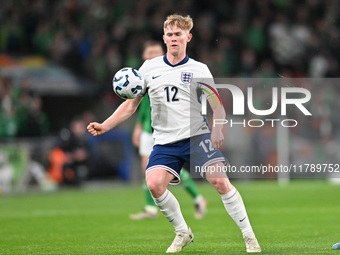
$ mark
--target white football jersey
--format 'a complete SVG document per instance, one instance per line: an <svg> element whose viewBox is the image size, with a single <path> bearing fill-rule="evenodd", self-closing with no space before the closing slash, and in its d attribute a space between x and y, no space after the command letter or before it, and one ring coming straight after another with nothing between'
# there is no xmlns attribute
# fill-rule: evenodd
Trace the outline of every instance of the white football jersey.
<svg viewBox="0 0 340 255"><path fill-rule="evenodd" d="M176 65L172 65L168 62L166 55L149 60L146 60L139 69L145 80L150 100L153 135L156 144L164 144L173 143L193 136L211 132L210 131L204 118L201 114L201 105L199 95L202 93L197 93L197 81L207 83L215 88L212 75L207 66L186 56L186 58Z"/></svg>

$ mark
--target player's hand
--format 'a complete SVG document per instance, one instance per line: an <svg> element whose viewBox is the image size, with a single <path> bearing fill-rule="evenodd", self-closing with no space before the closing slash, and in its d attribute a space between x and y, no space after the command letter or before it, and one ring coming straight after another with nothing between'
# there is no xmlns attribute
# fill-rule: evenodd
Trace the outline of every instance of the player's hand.
<svg viewBox="0 0 340 255"><path fill-rule="evenodd" d="M91 122L93 123L90 123L87 127L88 132L92 134L93 136L97 136L101 135L107 131L107 129L106 131L103 124L100 124L96 122Z"/></svg>
<svg viewBox="0 0 340 255"><path fill-rule="evenodd" d="M216 149L221 148L224 142L224 136L220 128L213 128L211 134L211 138L213 145L213 147L216 151Z"/></svg>

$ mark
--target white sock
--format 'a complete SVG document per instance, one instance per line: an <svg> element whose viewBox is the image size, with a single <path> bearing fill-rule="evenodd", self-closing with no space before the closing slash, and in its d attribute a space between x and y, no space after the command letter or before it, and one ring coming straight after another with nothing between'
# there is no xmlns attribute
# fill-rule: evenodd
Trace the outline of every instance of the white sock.
<svg viewBox="0 0 340 255"><path fill-rule="evenodd" d="M154 198L155 203L159 208L166 218L171 222L175 229L175 231L184 232L188 231L188 227L185 221L181 212L179 204L177 200L171 192L167 189L159 198Z"/></svg>
<svg viewBox="0 0 340 255"><path fill-rule="evenodd" d="M222 195L221 194L222 200L226 210L228 213L239 227L241 230L243 235L249 234L253 232L243 201L241 196L235 187L233 189L226 194Z"/></svg>

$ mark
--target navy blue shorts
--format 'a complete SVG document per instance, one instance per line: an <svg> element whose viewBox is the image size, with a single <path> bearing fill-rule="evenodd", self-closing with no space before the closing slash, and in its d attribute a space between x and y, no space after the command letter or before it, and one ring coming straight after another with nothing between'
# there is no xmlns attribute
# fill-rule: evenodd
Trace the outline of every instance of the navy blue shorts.
<svg viewBox="0 0 340 255"><path fill-rule="evenodd" d="M189 164L190 169L197 169L195 167L204 168L214 163L219 162L229 162L219 149L215 150L214 151L210 137L210 133L209 133L182 140L174 143L162 145L155 145L151 153L146 169L146 174L151 171L157 169L163 169L173 174L176 177L169 183L174 184L178 184L180 181L180 172L182 168L185 163Z"/></svg>

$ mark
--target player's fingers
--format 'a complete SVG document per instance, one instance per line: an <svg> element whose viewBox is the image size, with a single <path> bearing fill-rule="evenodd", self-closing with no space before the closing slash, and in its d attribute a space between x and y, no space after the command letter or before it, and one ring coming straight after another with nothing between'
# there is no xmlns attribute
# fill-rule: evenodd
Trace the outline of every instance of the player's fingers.
<svg viewBox="0 0 340 255"><path fill-rule="evenodd" d="M92 123L90 123L87 127L88 132L89 131L94 129L93 128L94 124Z"/></svg>
<svg viewBox="0 0 340 255"><path fill-rule="evenodd" d="M95 133L95 128L94 130L91 126L89 129L88 127L88 132L92 134L94 131Z"/></svg>
<svg viewBox="0 0 340 255"><path fill-rule="evenodd" d="M87 128L90 129L88 128L97 129L97 126L99 126L99 123L95 122L93 122L89 124Z"/></svg>
<svg viewBox="0 0 340 255"><path fill-rule="evenodd" d="M94 126L94 123L90 123L87 127L88 132L92 134L93 136L97 136L98 134L98 133Z"/></svg>
<svg viewBox="0 0 340 255"><path fill-rule="evenodd" d="M213 146L214 150L218 149L218 142L213 142Z"/></svg>
<svg viewBox="0 0 340 255"><path fill-rule="evenodd" d="M215 142L213 142L213 146L215 150L220 148L223 142L224 141L219 140Z"/></svg>

